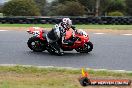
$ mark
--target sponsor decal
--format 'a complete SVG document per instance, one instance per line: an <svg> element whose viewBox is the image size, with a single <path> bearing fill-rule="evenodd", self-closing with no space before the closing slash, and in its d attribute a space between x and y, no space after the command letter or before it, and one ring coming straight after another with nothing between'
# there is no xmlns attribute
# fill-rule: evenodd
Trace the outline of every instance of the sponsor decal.
<svg viewBox="0 0 132 88"><path fill-rule="evenodd" d="M121 86L129 86L131 84L131 80L125 79L91 79L89 76L88 72L86 72L85 73L84 68L82 68L82 74L80 78L79 79L80 84L83 86L87 86L91 85L89 86L94 85L92 86L97 85L113 85L116 86L114 85Z"/></svg>

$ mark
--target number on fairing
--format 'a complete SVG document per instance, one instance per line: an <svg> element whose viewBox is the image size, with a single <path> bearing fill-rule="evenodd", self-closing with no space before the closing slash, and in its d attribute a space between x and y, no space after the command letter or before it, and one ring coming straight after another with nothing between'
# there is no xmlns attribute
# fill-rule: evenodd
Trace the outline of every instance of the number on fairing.
<svg viewBox="0 0 132 88"><path fill-rule="evenodd" d="M33 34L35 36L39 36L40 32L38 31L34 31Z"/></svg>

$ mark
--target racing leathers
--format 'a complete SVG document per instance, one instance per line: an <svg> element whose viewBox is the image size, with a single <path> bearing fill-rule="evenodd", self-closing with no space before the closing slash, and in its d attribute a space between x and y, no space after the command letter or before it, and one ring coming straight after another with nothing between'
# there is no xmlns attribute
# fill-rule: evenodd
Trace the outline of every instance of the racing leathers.
<svg viewBox="0 0 132 88"><path fill-rule="evenodd" d="M61 39L65 32L64 31L64 27L63 29L60 25L56 24L54 28L52 28L52 30L48 32L46 36L47 40L47 41L50 45L52 47L56 50L58 54L63 54L62 50L61 49L59 44L58 43L59 40Z"/></svg>
<svg viewBox="0 0 132 88"><path fill-rule="evenodd" d="M58 43L59 40L61 40L61 44L64 44L71 45L75 42L69 38L74 37L72 36L74 32L73 33L73 29L75 31L76 30L74 26L73 26L69 29L68 30L66 26L62 21L60 24L56 24L54 28L52 28L52 30L48 32L46 36L47 40L47 41L50 45L51 46L56 50L58 54L63 54L62 49L61 49L59 44ZM66 35L67 35L67 32L70 32L70 35L67 36L69 36L68 39ZM70 30L72 31L69 31Z"/></svg>

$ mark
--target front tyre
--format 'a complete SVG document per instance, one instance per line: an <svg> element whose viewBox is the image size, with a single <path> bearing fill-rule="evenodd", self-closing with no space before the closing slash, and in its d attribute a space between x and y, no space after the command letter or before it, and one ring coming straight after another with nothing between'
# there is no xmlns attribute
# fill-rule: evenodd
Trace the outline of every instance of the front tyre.
<svg viewBox="0 0 132 88"><path fill-rule="evenodd" d="M43 40L38 39L40 38L35 37L31 37L31 39L30 37L27 43L28 47L35 52L41 52L45 50L45 47L42 41Z"/></svg>
<svg viewBox="0 0 132 88"><path fill-rule="evenodd" d="M85 47L85 52L87 53L92 51L93 47L93 46L92 42L88 41L90 42L86 43L84 49Z"/></svg>
<svg viewBox="0 0 132 88"><path fill-rule="evenodd" d="M92 51L93 47L93 46L92 42L88 41L90 42L85 43L83 48L79 48L75 50L78 52L83 53L88 53Z"/></svg>

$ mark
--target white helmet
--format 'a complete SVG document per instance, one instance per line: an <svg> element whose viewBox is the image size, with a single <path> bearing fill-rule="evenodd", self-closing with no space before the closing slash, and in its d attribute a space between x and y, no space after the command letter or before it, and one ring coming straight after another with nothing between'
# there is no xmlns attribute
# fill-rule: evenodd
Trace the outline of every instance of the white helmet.
<svg viewBox="0 0 132 88"><path fill-rule="evenodd" d="M62 21L63 23L67 24L67 26L71 27L72 25L72 20L69 19L71 18L63 18Z"/></svg>

